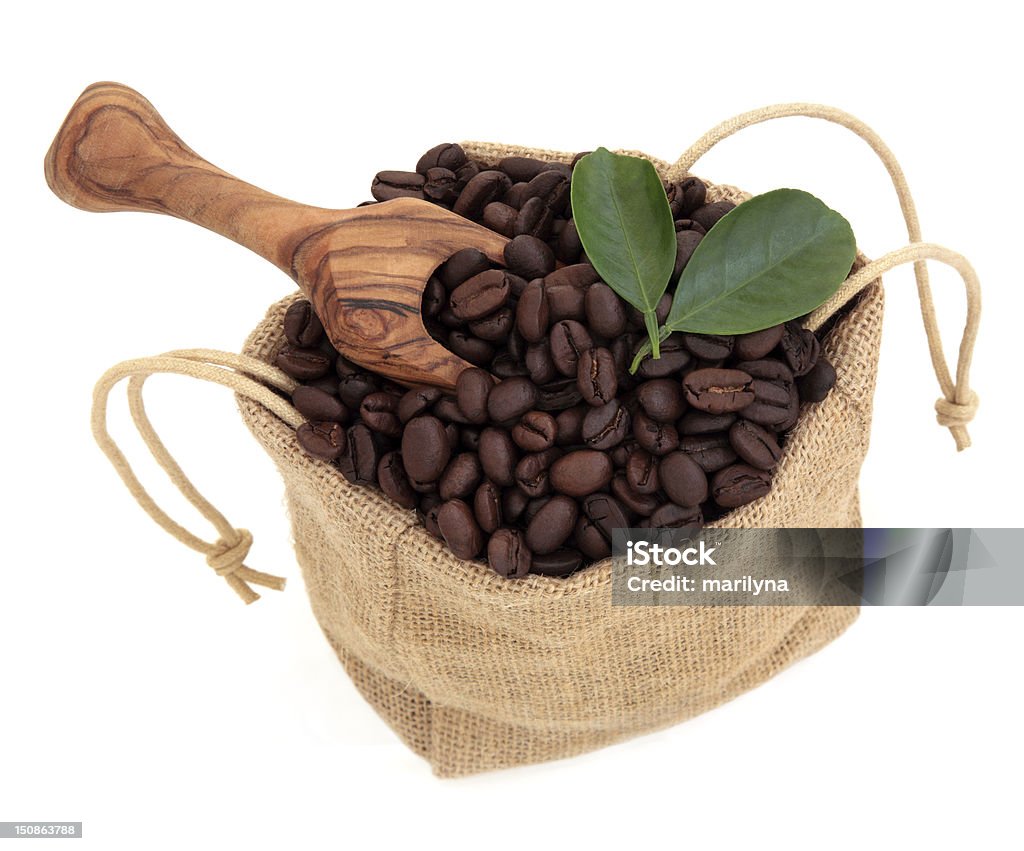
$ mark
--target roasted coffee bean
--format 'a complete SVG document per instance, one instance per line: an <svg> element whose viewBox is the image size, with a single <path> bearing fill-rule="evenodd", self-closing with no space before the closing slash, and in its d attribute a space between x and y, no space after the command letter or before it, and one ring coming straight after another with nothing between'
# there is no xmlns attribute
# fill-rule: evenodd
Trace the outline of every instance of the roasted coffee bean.
<svg viewBox="0 0 1024 851"><path fill-rule="evenodd" d="M593 450L577 450L560 457L552 464L550 474L551 484L555 491L576 498L583 497L605 488L613 476L612 464L606 453Z"/></svg>
<svg viewBox="0 0 1024 851"><path fill-rule="evenodd" d="M399 438L402 432L402 425L397 413L400 397L389 392L377 391L364 397L360 406L360 416L362 421L375 432L390 438Z"/></svg>
<svg viewBox="0 0 1024 851"><path fill-rule="evenodd" d="M425 176L415 172L389 171L382 171L377 174L373 180L371 187L371 193L376 201L388 201L396 198L407 197L424 199Z"/></svg>
<svg viewBox="0 0 1024 851"><path fill-rule="evenodd" d="M625 474L629 485L637 494L644 495L654 494L659 488L659 481L658 462L654 456L642 448L638 448L629 454L625 468Z"/></svg>
<svg viewBox="0 0 1024 851"><path fill-rule="evenodd" d="M719 201L704 205L694 210L690 213L689 218L701 225L706 231L710 231L716 223L736 206L733 202L727 201Z"/></svg>
<svg viewBox="0 0 1024 851"><path fill-rule="evenodd" d="M473 500L473 508L476 519L482 530L488 534L494 533L502 523L502 491L495 483L485 480L477 487Z"/></svg>
<svg viewBox="0 0 1024 851"><path fill-rule="evenodd" d="M482 252L474 248L467 248L458 251L450 257L438 271L438 276L447 290L451 291L467 280L491 268L491 263L488 257Z"/></svg>
<svg viewBox="0 0 1024 851"><path fill-rule="evenodd" d="M575 380L566 378L549 383L539 388L537 401L535 406L538 410L559 412L578 404L582 398L577 386Z"/></svg>
<svg viewBox="0 0 1024 851"><path fill-rule="evenodd" d="M470 451L477 452L479 448L480 431L470 426L461 426L459 429L459 447Z"/></svg>
<svg viewBox="0 0 1024 851"><path fill-rule="evenodd" d="M494 170L488 170L479 172L468 181L460 193L452 208L454 212L469 219L478 220L482 217L483 210L488 204L502 196L511 187L511 180L502 172Z"/></svg>
<svg viewBox="0 0 1024 851"><path fill-rule="evenodd" d="M530 499L523 491L517 488L510 488L503 491L502 496L502 512L505 523L514 523L520 519L524 514Z"/></svg>
<svg viewBox="0 0 1024 851"><path fill-rule="evenodd" d="M585 313L588 324L591 330L601 336L612 339L625 332L627 321L625 308L622 301L609 286L601 282L590 285L585 292Z"/></svg>
<svg viewBox="0 0 1024 851"><path fill-rule="evenodd" d="M313 457L323 461L331 462L337 459L346 448L346 433L341 423L330 421L324 422L305 422L297 428L297 438L300 445L306 453Z"/></svg>
<svg viewBox="0 0 1024 851"><path fill-rule="evenodd" d="M746 504L767 494L770 490L771 478L769 473L744 464L735 464L719 471L713 477L711 483L711 494L716 503L724 508L733 508Z"/></svg>
<svg viewBox="0 0 1024 851"><path fill-rule="evenodd" d="M286 345L280 351L275 360L277 366L289 376L301 381L313 380L327 375L333 364L333 360L327 355L317 349L296 347L291 345Z"/></svg>
<svg viewBox="0 0 1024 851"><path fill-rule="evenodd" d="M513 182L528 182L542 172L551 168L548 162L532 158L516 156L502 158L496 167L506 174Z"/></svg>
<svg viewBox="0 0 1024 851"><path fill-rule="evenodd" d="M573 320L564 320L555 324L551 331L549 342L551 355L557 369L562 375L575 378L577 374L578 363L581 353L586 351L593 346L592 338L586 328L578 322Z"/></svg>
<svg viewBox="0 0 1024 851"><path fill-rule="evenodd" d="M676 451L664 457L659 466L659 479L662 489L671 501L682 506L696 506L708 499L708 485L706 473L691 455L683 451Z"/></svg>
<svg viewBox="0 0 1024 851"><path fill-rule="evenodd" d="M401 444L402 459L408 476L415 482L435 482L443 473L451 456L451 450L443 421L434 416L428 415L421 415L412 418L406 424L402 435Z"/></svg>
<svg viewBox="0 0 1024 851"><path fill-rule="evenodd" d="M691 357L684 347L682 334L674 333L660 343L660 358L655 359L649 354L641 362L637 371L637 376L642 379L663 378L679 373L691 362ZM642 341L647 341L645 336Z"/></svg>
<svg viewBox="0 0 1024 851"><path fill-rule="evenodd" d="M392 451L383 455L378 463L377 474L377 480L384 494L402 507L408 509L415 508L417 503L416 493L410 485L403 464L400 453L396 451Z"/></svg>
<svg viewBox="0 0 1024 851"><path fill-rule="evenodd" d="M355 484L376 484L376 477L380 454L378 441L371 430L364 423L356 423L347 430L345 449L338 459L338 465L347 480Z"/></svg>
<svg viewBox="0 0 1024 851"><path fill-rule="evenodd" d="M557 432L556 439L556 444L560 446L570 446L582 443L582 426L584 418L589 406L577 405L560 412L556 417Z"/></svg>
<svg viewBox="0 0 1024 851"><path fill-rule="evenodd" d="M457 318L464 320L476 320L488 315L499 309L508 301L510 294L510 284L507 272L500 270L488 270L472 277L457 287L450 296L450 306Z"/></svg>
<svg viewBox="0 0 1024 851"><path fill-rule="evenodd" d="M559 374L550 355L549 347L546 340L536 343L531 343L527 348L525 356L525 364L532 381L539 386L552 382Z"/></svg>
<svg viewBox="0 0 1024 851"><path fill-rule="evenodd" d="M453 453L457 450L460 444L460 427L454 423L446 423L445 427L446 433L448 437L449 445Z"/></svg>
<svg viewBox="0 0 1024 851"><path fill-rule="evenodd" d="M425 183L423 187L423 192L427 199L443 203L451 203L457 196L458 178L454 171L446 168L436 167L427 170Z"/></svg>
<svg viewBox="0 0 1024 851"><path fill-rule="evenodd" d="M478 338L494 343L502 343L508 338L514 326L514 319L512 309L506 306L480 319L468 322L469 331Z"/></svg>
<svg viewBox="0 0 1024 851"><path fill-rule="evenodd" d="M809 373L816 363L820 353L820 345L818 339L812 331L802 327L795 321L786 322L780 345L789 366L795 376L801 376Z"/></svg>
<svg viewBox="0 0 1024 851"><path fill-rule="evenodd" d="M582 554L577 550L569 548L565 548L550 554L533 556L530 573L552 577L564 577L570 575L581 568L583 560Z"/></svg>
<svg viewBox="0 0 1024 851"><path fill-rule="evenodd" d="M590 263L579 263L563 267L552 272L545 277L545 282L549 287L565 285L586 291L591 286L600 281L599 275Z"/></svg>
<svg viewBox="0 0 1024 851"><path fill-rule="evenodd" d="M522 521L528 526L536 515L551 499L550 495L543 496L530 499L522 516Z"/></svg>
<svg viewBox="0 0 1024 851"><path fill-rule="evenodd" d="M436 496L438 488L438 481L426 482L419 482L415 481L410 478L409 481L410 486L417 494L424 495L434 495Z"/></svg>
<svg viewBox="0 0 1024 851"><path fill-rule="evenodd" d="M556 169L549 168L538 174L529 181L521 196L523 206L533 199L539 199L555 214L559 214L564 210L569 194L570 182L566 174Z"/></svg>
<svg viewBox="0 0 1024 851"><path fill-rule="evenodd" d="M289 343L296 348L311 348L317 346L324 337L324 329L309 300L301 299L289 305L284 317L284 332Z"/></svg>
<svg viewBox="0 0 1024 851"><path fill-rule="evenodd" d="M594 524L607 541L611 542L614 530L629 528L628 519L622 507L616 499L608 494L594 493L584 499L582 505L584 515Z"/></svg>
<svg viewBox="0 0 1024 851"><path fill-rule="evenodd" d="M799 401L795 386L786 387L778 382L754 379L752 383L752 389L755 395L755 401L741 411L739 416L777 432L785 430L793 424L798 413Z"/></svg>
<svg viewBox="0 0 1024 851"><path fill-rule="evenodd" d="M351 414L337 397L315 387L303 385L299 385L292 393L292 403L302 416L311 421L346 423Z"/></svg>
<svg viewBox="0 0 1024 851"><path fill-rule="evenodd" d="M559 235L555 253L558 261L567 264L573 264L578 262L583 249L574 220L569 218Z"/></svg>
<svg viewBox="0 0 1024 851"><path fill-rule="evenodd" d="M713 414L719 414L739 411L754 401L754 394L751 388L752 377L748 374L737 369L698 369L688 374L683 381L684 388L687 402L695 408Z"/></svg>
<svg viewBox="0 0 1024 851"><path fill-rule="evenodd" d="M460 192L465 187L471 179L481 172L481 168L479 164L472 160L468 160L464 165L455 170L458 180L458 188Z"/></svg>
<svg viewBox="0 0 1024 851"><path fill-rule="evenodd" d="M442 143L432 148L422 155L416 165L416 171L425 176L431 168L443 168L455 172L465 165L468 158L460 145L453 143Z"/></svg>
<svg viewBox="0 0 1024 851"><path fill-rule="evenodd" d="M534 197L524 201L520 209L514 230L515 235L530 235L542 239L546 239L550 233L553 217L552 211L547 205L542 198Z"/></svg>
<svg viewBox="0 0 1024 851"><path fill-rule="evenodd" d="M627 410L617 399L599 407L594 407L585 415L582 427L582 436L585 443L593 449L608 450L619 444L630 434L631 420Z"/></svg>
<svg viewBox="0 0 1024 851"><path fill-rule="evenodd" d="M549 324L549 308L546 297L546 289L543 279L535 279L528 284L518 302L516 308L516 328L523 338L530 343L538 343L545 339Z"/></svg>
<svg viewBox="0 0 1024 851"><path fill-rule="evenodd" d="M514 235L516 222L518 218L519 212L517 208L501 202L492 201L484 208L481 219L483 225L489 229L505 236L510 237Z"/></svg>
<svg viewBox="0 0 1024 851"><path fill-rule="evenodd" d="M528 454L522 457L515 467L515 481L519 488L532 498L542 497L550 493L549 469L561 454L560 450L551 448L541 452Z"/></svg>
<svg viewBox="0 0 1024 851"><path fill-rule="evenodd" d="M365 396L380 389L380 381L370 373L358 371L349 371L345 369L346 374L341 377L338 386L338 395L345 406L354 411L359 409Z"/></svg>
<svg viewBox="0 0 1024 851"><path fill-rule="evenodd" d="M479 455L484 474L492 481L503 487L510 487L515 484L514 470L518 459L518 451L509 433L503 429L490 427L481 430L480 441Z"/></svg>
<svg viewBox="0 0 1024 851"><path fill-rule="evenodd" d="M491 373L499 380L518 377L526 377L530 374L528 368L520 362L511 356L508 352L501 353L492 361L490 369Z"/></svg>
<svg viewBox="0 0 1024 851"><path fill-rule="evenodd" d="M488 563L497 574L506 578L521 578L529 574L532 564L532 555L525 542L525 536L519 529L501 528L495 531L488 542L487 549Z"/></svg>
<svg viewBox="0 0 1024 851"><path fill-rule="evenodd" d="M611 492L627 510L641 516L646 517L653 513L663 502L656 494L639 494L631 488L625 474L617 473L611 481Z"/></svg>
<svg viewBox="0 0 1024 851"><path fill-rule="evenodd" d="M737 336L733 348L733 356L740 361L756 360L766 357L781 341L784 331L784 325L780 324L763 330Z"/></svg>
<svg viewBox="0 0 1024 851"><path fill-rule="evenodd" d="M470 508L464 501L456 499L443 503L438 511L437 520L440 531L447 545L457 557L464 559L473 559L482 551L484 543L484 536Z"/></svg>
<svg viewBox="0 0 1024 851"><path fill-rule="evenodd" d="M448 337L448 348L454 353L465 360L477 366L484 366L493 360L495 355L495 348L491 343L461 331L452 331Z"/></svg>
<svg viewBox="0 0 1024 851"><path fill-rule="evenodd" d="M450 307L447 298L445 305L439 313L437 319L441 326L451 330L464 329L468 323L456 316Z"/></svg>
<svg viewBox="0 0 1024 851"><path fill-rule="evenodd" d="M686 266L703 237L703 230L684 229L677 232L676 237L676 257L669 283L673 285L677 284Z"/></svg>
<svg viewBox="0 0 1024 851"><path fill-rule="evenodd" d="M458 406L468 422L475 424L482 424L486 422L488 417L487 404L488 396L494 384L492 377L487 371L477 368L470 368L462 371L459 375L456 382L456 395Z"/></svg>
<svg viewBox="0 0 1024 851"><path fill-rule="evenodd" d="M801 401L814 403L823 401L835 384L837 377L834 367L824 356L820 356L815 365L809 372L798 379L797 384Z"/></svg>
<svg viewBox="0 0 1024 851"><path fill-rule="evenodd" d="M429 279L425 289L422 301L422 312L424 316L429 319L436 318L447 305L448 299L447 292L441 280L437 276L433 276Z"/></svg>
<svg viewBox="0 0 1024 851"><path fill-rule="evenodd" d="M475 452L463 452L451 459L440 479L438 492L442 500L460 499L465 500L470 499L476 490L482 478L480 460Z"/></svg>
<svg viewBox="0 0 1024 851"><path fill-rule="evenodd" d="M677 196L681 196L679 207L679 215L689 217L696 210L704 205L706 201L706 185L698 178L690 176L686 178L678 185Z"/></svg>
<svg viewBox="0 0 1024 851"><path fill-rule="evenodd" d="M596 524L584 516L579 516L574 532L574 541L584 555L594 561L599 561L609 557L611 553L611 547Z"/></svg>
<svg viewBox="0 0 1024 851"><path fill-rule="evenodd" d="M504 248L504 258L507 266L510 271L528 280L542 278L555 270L555 258L554 253L548 244L541 240L528 235L521 235L512 239Z"/></svg>
<svg viewBox="0 0 1024 851"><path fill-rule="evenodd" d="M518 331L513 329L505 343L508 354L518 362L524 362L527 348L528 344Z"/></svg>
<svg viewBox="0 0 1024 851"><path fill-rule="evenodd" d="M456 396L442 396L430 411L447 424L471 424L470 421L459 406Z"/></svg>
<svg viewBox="0 0 1024 851"><path fill-rule="evenodd" d="M641 448L656 456L661 456L673 451L678 447L679 443L678 433L674 425L670 423L659 422L650 418L641 410L632 416L633 434Z"/></svg>
<svg viewBox="0 0 1024 851"><path fill-rule="evenodd" d="M698 223L690 219L676 219L674 223L676 234L687 231L691 231L701 236L706 235L706 230Z"/></svg>
<svg viewBox="0 0 1024 851"><path fill-rule="evenodd" d="M730 428L729 435L730 442L739 457L750 465L763 470L773 470L781 457L782 452L773 434L761 426L744 419L740 419Z"/></svg>
<svg viewBox="0 0 1024 851"><path fill-rule="evenodd" d="M601 406L615 398L618 388L615 364L611 353L607 348L596 347L584 351L579 357L577 373L577 385L584 401L595 407Z"/></svg>
<svg viewBox="0 0 1024 851"><path fill-rule="evenodd" d="M691 529L696 532L703 526L703 516L699 507L681 506L674 503L666 503L654 512L646 521L646 527L655 529L662 528Z"/></svg>
<svg viewBox="0 0 1024 851"><path fill-rule="evenodd" d="M690 410L677 422L677 430L684 435L702 435L725 431L736 421L737 415L732 413L720 414L711 414L697 410Z"/></svg>
<svg viewBox="0 0 1024 851"><path fill-rule="evenodd" d="M754 361L744 361L736 363L735 368L747 373L753 378L773 382L787 390L795 384L794 374L784 362L773 358L767 358Z"/></svg>
<svg viewBox="0 0 1024 851"><path fill-rule="evenodd" d="M683 437L680 441L680 449L692 458L705 473L711 473L721 469L736 461L737 457L726 434L714 434Z"/></svg>
<svg viewBox="0 0 1024 851"><path fill-rule="evenodd" d="M735 338L731 336L696 334L683 334L683 341L688 351L696 357L705 360L719 360L727 358L732 352Z"/></svg>
<svg viewBox="0 0 1024 851"><path fill-rule="evenodd" d="M527 452L540 452L553 446L557 435L557 425L555 419L549 413L538 411L530 411L523 415L519 422L514 427L511 434L514 441L520 448Z"/></svg>
<svg viewBox="0 0 1024 851"><path fill-rule="evenodd" d="M523 195L527 185L526 182L521 181L512 184L509 190L502 196L501 201L505 204L518 210L522 203L523 199Z"/></svg>
<svg viewBox="0 0 1024 851"><path fill-rule="evenodd" d="M677 380L665 379L655 379L644 382L636 389L636 397L645 414L653 420L665 423L673 422L681 417L686 408L682 387Z"/></svg>
<svg viewBox="0 0 1024 851"><path fill-rule="evenodd" d="M331 396L338 396L339 380L329 373L329 374L318 379L312 380L303 385L311 388L319 390Z"/></svg>
<svg viewBox="0 0 1024 851"><path fill-rule="evenodd" d="M487 399L487 412L492 420L500 423L514 420L534 407L538 397L537 387L529 379L522 377L504 379L492 388Z"/></svg>
<svg viewBox="0 0 1024 851"><path fill-rule="evenodd" d="M555 495L531 519L526 530L525 540L530 550L535 554L548 554L560 548L573 532L578 514L578 509L575 500L563 495Z"/></svg>
<svg viewBox="0 0 1024 851"><path fill-rule="evenodd" d="M435 494L431 493L421 497L417 508L417 512L426 530L433 536L439 539L443 539L440 529L437 522L437 516L442 503L439 497Z"/></svg>
<svg viewBox="0 0 1024 851"><path fill-rule="evenodd" d="M566 284L552 285L546 282L546 297L549 305L550 321L555 322L568 319L580 321L585 320L585 290Z"/></svg>

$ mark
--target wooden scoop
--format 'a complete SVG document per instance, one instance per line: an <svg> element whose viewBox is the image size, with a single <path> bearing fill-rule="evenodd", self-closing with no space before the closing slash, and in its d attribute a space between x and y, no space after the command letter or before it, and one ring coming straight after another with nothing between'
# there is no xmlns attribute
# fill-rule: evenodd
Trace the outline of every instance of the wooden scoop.
<svg viewBox="0 0 1024 851"><path fill-rule="evenodd" d="M58 132L45 159L45 175L50 188L68 204L91 212L144 211L167 214L198 224L249 248L291 276L311 301L336 349L353 361L400 382L454 388L458 374L469 365L428 336L420 311L423 291L434 270L457 250L474 247L501 264L506 239L449 211L422 200L402 198L351 210L332 210L301 205L253 187L205 161L184 144L142 95L117 83L96 83L82 92Z"/></svg>

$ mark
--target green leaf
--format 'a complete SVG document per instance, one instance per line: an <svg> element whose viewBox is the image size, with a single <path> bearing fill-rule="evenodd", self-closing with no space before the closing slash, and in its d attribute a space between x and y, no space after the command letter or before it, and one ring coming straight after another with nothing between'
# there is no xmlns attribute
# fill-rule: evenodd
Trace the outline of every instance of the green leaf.
<svg viewBox="0 0 1024 851"><path fill-rule="evenodd" d="M856 249L853 232L845 218L808 193L792 189L779 189L755 197L736 207L715 224L699 244L681 275L666 326L671 331L732 335L761 330L808 313L826 301L845 280L854 261Z"/></svg>
<svg viewBox="0 0 1024 851"><path fill-rule="evenodd" d="M663 184L652 164L645 159L614 154L602 147L578 161L573 171L571 186L571 202L574 222L586 254L602 279L621 297L643 313L656 357L658 353L657 323L654 317L655 308L666 289L673 270L677 250L674 226Z"/></svg>

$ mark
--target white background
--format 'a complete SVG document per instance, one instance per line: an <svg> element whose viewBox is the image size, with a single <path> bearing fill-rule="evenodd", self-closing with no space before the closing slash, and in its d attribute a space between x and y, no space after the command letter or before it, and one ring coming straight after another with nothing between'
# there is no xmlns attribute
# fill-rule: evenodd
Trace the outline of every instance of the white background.
<svg viewBox="0 0 1024 851"><path fill-rule="evenodd" d="M187 471L234 523L255 530L250 565L290 577L289 589L245 608L197 555L168 538L138 510L90 438L90 387L116 361L194 345L233 350L291 282L255 255L196 227L148 215L88 215L57 202L44 185L41 159L66 111L85 84L115 79L143 91L189 144L213 162L273 192L317 205L347 207L365 199L376 170L411 168L422 151L440 141L478 138L571 150L625 146L671 160L705 129L735 113L773 102L804 100L837 104L874 125L902 160L919 204L925 237L964 252L982 275L986 310L972 378L982 401L971 450L958 454L931 411L939 390L930 369L910 270L888 274L885 334L871 451L862 472L864 522L880 526L1020 526L1019 369L1006 365L1020 333L1020 43L1003 4L973 3L699 4L395 4L25 3L3 29L4 282L3 552L0 585L0 820L83 819L89 848L443 847L450 848L670 846L719 847L1010 847L1020 843L1020 609L866 611L843 639L735 702L676 728L569 761L456 781L437 781L358 697L318 631L297 576L277 473L239 420L229 393L177 379L153 380L148 398L153 419ZM698 165L697 173L758 192L789 184L812 191L850 218L863 251L875 257L903 243L905 234L887 177L866 146L837 127L791 118L731 138ZM955 355L965 300L957 276L932 270L947 351ZM148 466L139 467L167 506L207 534ZM135 459L140 457L119 409L113 425Z"/></svg>

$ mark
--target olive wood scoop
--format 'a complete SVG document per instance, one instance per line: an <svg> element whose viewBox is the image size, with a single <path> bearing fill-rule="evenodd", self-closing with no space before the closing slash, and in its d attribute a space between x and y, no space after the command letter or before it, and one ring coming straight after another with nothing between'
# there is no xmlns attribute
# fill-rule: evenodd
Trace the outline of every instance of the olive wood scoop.
<svg viewBox="0 0 1024 851"><path fill-rule="evenodd" d="M471 366L430 337L421 318L421 298L428 280L437 267L458 250L473 246L500 264L507 239L425 200L401 198L349 210L332 210L299 204L263 191L206 162L183 143L144 97L121 84L103 82L90 85L75 102L45 157L45 175L51 190L68 204L90 212L145 211L170 215L203 226L248 248L289 274L311 301L332 343L346 358L405 384L430 384L452 389L461 370Z"/></svg>

